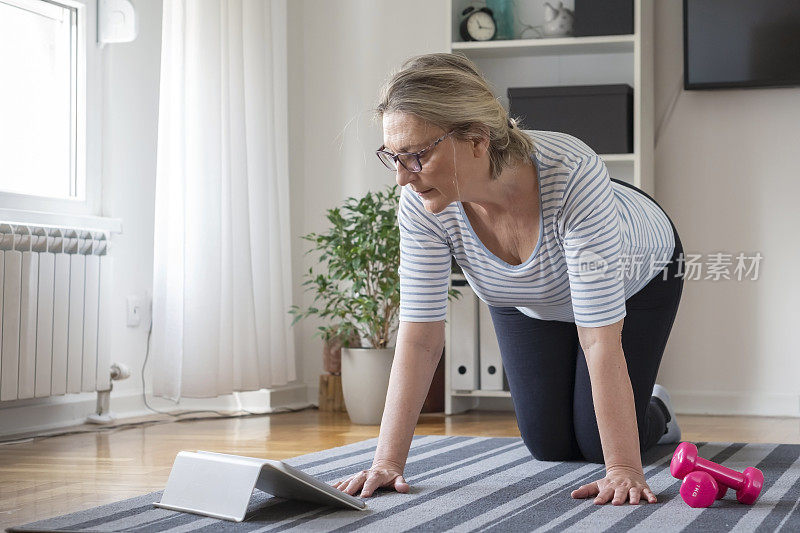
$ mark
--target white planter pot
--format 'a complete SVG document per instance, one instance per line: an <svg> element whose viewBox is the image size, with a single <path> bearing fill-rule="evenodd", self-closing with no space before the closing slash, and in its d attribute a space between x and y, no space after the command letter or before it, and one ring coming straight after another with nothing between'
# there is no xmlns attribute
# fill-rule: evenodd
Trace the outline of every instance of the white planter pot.
<svg viewBox="0 0 800 533"><path fill-rule="evenodd" d="M385 403L394 351L394 347L381 349L365 348L342 348L341 355L341 370L343 394L347 411L352 423L367 425L380 425Z"/></svg>

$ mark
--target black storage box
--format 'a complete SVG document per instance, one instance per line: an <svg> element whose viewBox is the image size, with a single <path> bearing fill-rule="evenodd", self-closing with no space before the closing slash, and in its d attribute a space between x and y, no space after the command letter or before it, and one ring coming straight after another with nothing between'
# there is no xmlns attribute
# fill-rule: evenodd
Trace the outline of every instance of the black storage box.
<svg viewBox="0 0 800 533"><path fill-rule="evenodd" d="M577 137L599 154L633 153L633 88L626 84L603 85L508 88L510 116L522 118L522 128L563 132Z"/></svg>
<svg viewBox="0 0 800 533"><path fill-rule="evenodd" d="M575 0L573 31L573 36L590 36L630 34L634 34L634 0Z"/></svg>

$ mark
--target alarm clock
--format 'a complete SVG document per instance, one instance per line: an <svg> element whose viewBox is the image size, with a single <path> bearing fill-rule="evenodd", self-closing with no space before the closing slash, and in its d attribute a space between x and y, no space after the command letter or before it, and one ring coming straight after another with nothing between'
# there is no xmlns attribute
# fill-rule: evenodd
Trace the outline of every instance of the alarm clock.
<svg viewBox="0 0 800 533"><path fill-rule="evenodd" d="M492 10L486 7L476 9L473 5L463 10L462 15L463 18L460 25L460 32L461 38L465 41L488 41L494 38L496 34L497 27Z"/></svg>

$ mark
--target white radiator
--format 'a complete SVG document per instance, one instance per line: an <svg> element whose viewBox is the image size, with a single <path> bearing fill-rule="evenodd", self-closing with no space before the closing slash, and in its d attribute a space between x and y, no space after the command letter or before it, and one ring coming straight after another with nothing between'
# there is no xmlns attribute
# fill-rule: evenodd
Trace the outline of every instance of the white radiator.
<svg viewBox="0 0 800 533"><path fill-rule="evenodd" d="M109 301L113 268L112 258L107 254L109 236L106 232L75 229L63 229L0 223L0 401L26 399L110 389Z"/></svg>

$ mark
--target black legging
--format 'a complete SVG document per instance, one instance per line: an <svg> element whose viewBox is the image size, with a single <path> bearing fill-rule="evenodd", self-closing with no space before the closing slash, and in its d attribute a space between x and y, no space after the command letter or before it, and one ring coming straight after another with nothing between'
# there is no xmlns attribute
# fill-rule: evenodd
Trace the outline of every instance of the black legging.
<svg viewBox="0 0 800 533"><path fill-rule="evenodd" d="M558 460L583 459L597 463L604 462L593 402L587 363L579 342L576 324L569 322L541 320L526 316L513 307L497 307L489 306L501 352L522 439L537 460ZM664 412L651 398L659 366L678 307L683 287L683 275L678 275L677 259L684 249L670 218L676 245L671 261L665 268L668 274L665 281L663 269L644 287L626 301L626 312L622 332L622 345L633 390L641 451L645 451L654 445L665 432L666 424ZM654 201L649 195L627 183L612 179L639 192Z"/></svg>

